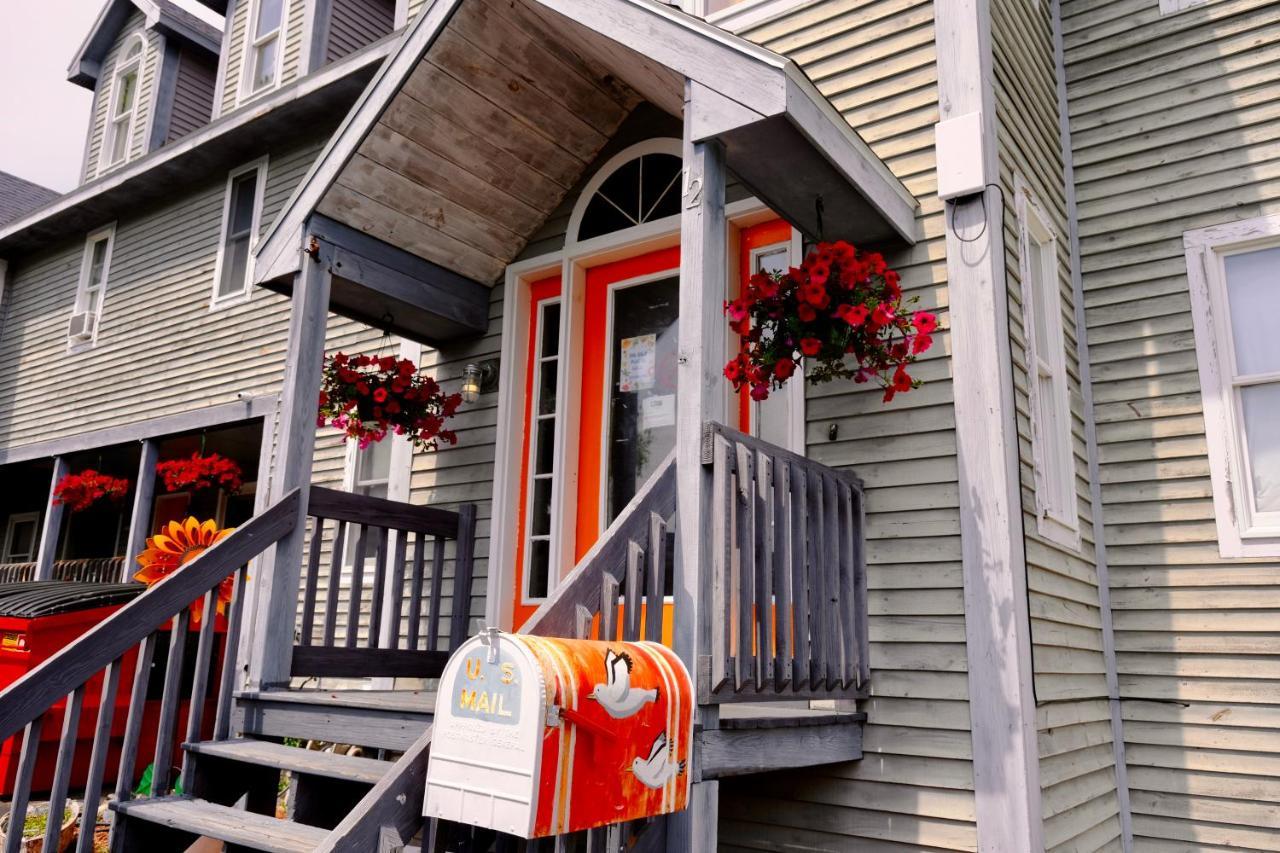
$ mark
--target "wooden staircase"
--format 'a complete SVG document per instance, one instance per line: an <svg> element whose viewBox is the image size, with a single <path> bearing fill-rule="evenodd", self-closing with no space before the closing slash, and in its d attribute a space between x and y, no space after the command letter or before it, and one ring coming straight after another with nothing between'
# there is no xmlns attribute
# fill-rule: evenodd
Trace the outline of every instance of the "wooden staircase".
<svg viewBox="0 0 1280 853"><path fill-rule="evenodd" d="M246 562L292 531L301 516L295 491L0 695L0 739L26 728L14 814L26 809L39 729L47 722L63 726L52 803L58 809L68 795L77 717L89 682L99 677L113 696L129 655L137 653L136 673L144 673L163 634L170 634L152 796L134 798L131 782L147 759L136 757L147 679L134 678L114 801L112 851L182 851L201 838L220 840L228 851L598 851L667 850L667 821L656 818L531 843L421 818L435 694L427 690L238 689L234 654L214 653L214 595L225 577L234 577L237 592L227 618L227 650L238 648ZM713 559L706 578L710 650L693 668L699 704L691 770L694 782L861 758L863 715L850 709L867 691L865 585L861 553L861 488L857 480L713 423L706 430L704 464L714 483ZM468 556L475 515L417 508L361 507L347 497L312 489L309 557L303 573L298 676L350 675L356 661L366 660L370 675L434 675L460 638L470 601L454 599L447 625L440 623L443 538L458 537L456 553ZM665 601L676 484L675 458L669 458L527 625L526 633L582 638L661 639L662 607L645 605ZM424 602L406 602L432 626L412 643L396 632L370 629L370 609L316 600L326 523L337 521L330 577L335 579L345 534L357 530L359 567L351 594L358 599L366 552L373 558L372 603L390 602L383 614L399 626L405 604L393 590L425 591ZM104 778L113 719L106 709L99 714L86 799L110 787ZM192 607L203 611L193 683L182 684L183 652ZM306 740L359 745L360 756L302 748ZM277 818L277 801L288 779L287 817ZM425 561L425 536L435 538L434 561ZM179 698L189 707L185 729L180 729ZM165 747L186 732L175 757ZM837 700L813 709L809 699Z"/></svg>

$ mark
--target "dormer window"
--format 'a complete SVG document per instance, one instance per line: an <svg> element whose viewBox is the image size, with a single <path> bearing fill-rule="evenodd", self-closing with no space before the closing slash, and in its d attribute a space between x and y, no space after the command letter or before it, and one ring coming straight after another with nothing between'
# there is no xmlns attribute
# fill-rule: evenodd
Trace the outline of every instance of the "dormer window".
<svg viewBox="0 0 1280 853"><path fill-rule="evenodd" d="M282 53L281 46L283 30L283 0L257 0L256 13L253 18L253 30L250 48L249 77L249 92L256 93L272 86L277 82Z"/></svg>
<svg viewBox="0 0 1280 853"><path fill-rule="evenodd" d="M112 99L108 132L108 166L114 166L127 159L131 145L138 106L138 86L144 44L141 36L136 36L132 40L114 76L112 88Z"/></svg>

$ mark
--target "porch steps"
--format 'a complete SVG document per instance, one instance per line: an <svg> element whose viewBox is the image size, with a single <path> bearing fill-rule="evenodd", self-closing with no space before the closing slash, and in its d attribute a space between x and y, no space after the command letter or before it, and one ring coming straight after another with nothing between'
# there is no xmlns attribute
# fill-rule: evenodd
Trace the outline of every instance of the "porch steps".
<svg viewBox="0 0 1280 853"><path fill-rule="evenodd" d="M269 737L293 737L342 743L357 743L361 746L400 751L408 749L432 721L436 698L436 693L424 691L282 689L237 692L237 712L241 721L239 728L247 734Z"/></svg>
<svg viewBox="0 0 1280 853"><path fill-rule="evenodd" d="M696 731L694 755L701 778L712 779L860 760L863 756L863 732L866 713L826 709L814 709L775 703L728 703L720 706L716 728Z"/></svg>
<svg viewBox="0 0 1280 853"><path fill-rule="evenodd" d="M233 740L204 742L185 744L184 749L193 754L304 775L321 777L372 786L383 778L390 766L388 762L375 759L296 747L246 738Z"/></svg>
<svg viewBox="0 0 1280 853"><path fill-rule="evenodd" d="M189 843L200 836L225 841L229 848L262 851L269 853L307 853L316 849L329 834L327 830L257 814L244 810L188 797L168 797L112 803L111 808L125 818L129 827L123 853L185 849L177 844ZM154 829L150 834L136 831L137 821L152 824Z"/></svg>

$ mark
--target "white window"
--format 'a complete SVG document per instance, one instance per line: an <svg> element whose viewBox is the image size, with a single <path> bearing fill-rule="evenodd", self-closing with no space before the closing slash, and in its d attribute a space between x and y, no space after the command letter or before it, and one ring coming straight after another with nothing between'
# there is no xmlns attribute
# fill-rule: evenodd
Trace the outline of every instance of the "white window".
<svg viewBox="0 0 1280 853"><path fill-rule="evenodd" d="M251 11L251 37L246 65L246 82L249 95L272 88L278 81L283 54L284 0L257 0Z"/></svg>
<svg viewBox="0 0 1280 853"><path fill-rule="evenodd" d="M16 513L9 516L3 546L3 563L17 563L34 561L39 542L39 512Z"/></svg>
<svg viewBox="0 0 1280 853"><path fill-rule="evenodd" d="M527 603L544 600L554 587L556 579L552 571L551 551L555 518L553 489L556 474L554 445L559 396L557 392L561 306L560 297L549 297L538 303L534 347L535 360L531 377L533 398L529 404L528 451L525 516L529 521L525 524L523 601Z"/></svg>
<svg viewBox="0 0 1280 853"><path fill-rule="evenodd" d="M393 439L389 436L382 441L372 443L360 450L354 441L350 443L351 453L349 460L349 491L358 495L385 499L389 496L391 475ZM346 565L355 564L358 541L358 527L352 524L348 529L346 548ZM366 560L372 557L377 543L372 538L366 545Z"/></svg>
<svg viewBox="0 0 1280 853"><path fill-rule="evenodd" d="M95 342L100 325L110 267L115 228L113 224L88 235L84 250L76 298L68 328L69 347L74 348L88 346Z"/></svg>
<svg viewBox="0 0 1280 853"><path fill-rule="evenodd" d="M1280 556L1280 412L1280 338L1273 329L1275 317L1280 316L1280 214L1189 232L1184 235L1192 305L1192 312L1220 550L1224 557Z"/></svg>
<svg viewBox="0 0 1280 853"><path fill-rule="evenodd" d="M106 138L106 149L107 155L104 165L110 167L127 160L134 133L136 116L138 108L138 90L144 44L142 35L135 35L123 57L119 62L113 78L111 93L111 101Z"/></svg>
<svg viewBox="0 0 1280 853"><path fill-rule="evenodd" d="M702 17L728 30L736 32L753 27L791 11L817 2L817 0L684 0L681 4L685 11Z"/></svg>
<svg viewBox="0 0 1280 853"><path fill-rule="evenodd" d="M249 295L252 269L251 252L259 231L267 164L266 158L230 172L225 195L221 236L214 280L213 304L225 303Z"/></svg>
<svg viewBox="0 0 1280 853"><path fill-rule="evenodd" d="M1020 180L1015 205L1019 226L1019 267L1023 305L1023 323L1025 336L1037 523L1040 535L1071 548L1080 547L1074 448L1063 321L1062 279L1056 235L1041 207Z"/></svg>

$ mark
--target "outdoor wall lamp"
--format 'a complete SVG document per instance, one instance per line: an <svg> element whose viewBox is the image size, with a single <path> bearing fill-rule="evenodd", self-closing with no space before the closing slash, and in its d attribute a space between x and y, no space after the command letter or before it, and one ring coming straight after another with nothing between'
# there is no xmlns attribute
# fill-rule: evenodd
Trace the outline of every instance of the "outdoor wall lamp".
<svg viewBox="0 0 1280 853"><path fill-rule="evenodd" d="M488 393L497 390L498 378L498 363L496 358L478 363L468 363L464 369L461 393L464 402L470 404L476 403L482 393Z"/></svg>

